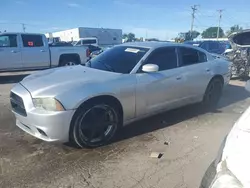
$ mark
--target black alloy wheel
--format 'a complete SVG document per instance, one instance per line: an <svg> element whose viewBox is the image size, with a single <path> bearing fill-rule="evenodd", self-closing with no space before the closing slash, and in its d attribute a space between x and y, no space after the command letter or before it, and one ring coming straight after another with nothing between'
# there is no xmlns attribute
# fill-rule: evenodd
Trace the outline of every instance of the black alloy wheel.
<svg viewBox="0 0 250 188"><path fill-rule="evenodd" d="M90 105L86 108L80 108L75 118L73 125L72 135L71 136L76 144L80 147L83 148L83 147L92 148L104 145L108 143L114 136L117 131L118 127L120 123L120 118L118 112L115 107L112 107L112 105L106 104L94 104Z"/></svg>

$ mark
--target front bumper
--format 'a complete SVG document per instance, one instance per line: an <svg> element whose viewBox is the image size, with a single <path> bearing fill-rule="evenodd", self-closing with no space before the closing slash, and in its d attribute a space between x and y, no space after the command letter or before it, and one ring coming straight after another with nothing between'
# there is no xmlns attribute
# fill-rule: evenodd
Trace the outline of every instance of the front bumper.
<svg viewBox="0 0 250 188"><path fill-rule="evenodd" d="M58 112L50 112L37 109L34 107L30 93L20 84L15 85L11 91L17 95L22 98L25 109L27 115L25 116L19 113L13 109L13 113L15 114L16 120L16 125L23 130L33 136L43 140L51 142L54 141L61 142L65 142L69 141L69 135L70 123L73 116L75 110L70 110Z"/></svg>

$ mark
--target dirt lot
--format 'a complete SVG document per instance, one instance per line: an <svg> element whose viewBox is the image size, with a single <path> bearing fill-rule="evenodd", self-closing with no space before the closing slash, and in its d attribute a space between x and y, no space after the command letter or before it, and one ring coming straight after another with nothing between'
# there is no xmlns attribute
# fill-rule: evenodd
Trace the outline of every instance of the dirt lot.
<svg viewBox="0 0 250 188"><path fill-rule="evenodd" d="M113 144L93 150L80 149L76 149L66 145L46 143L28 135L15 126L14 117L10 111L9 98L8 100L9 91L13 84L23 77L19 75L5 76L0 76L0 187L6 188L10 187L41 188L47 187L80 188L86 187L95 188L138 188L193 188L198 186L206 169L215 156L221 141L228 132L236 120L250 104L249 94L244 89L244 82L234 80L225 90L221 101L217 111L209 113L202 113L194 106L187 107L169 112L129 125L120 132L116 140ZM163 152L162 159L150 158L151 152Z"/></svg>

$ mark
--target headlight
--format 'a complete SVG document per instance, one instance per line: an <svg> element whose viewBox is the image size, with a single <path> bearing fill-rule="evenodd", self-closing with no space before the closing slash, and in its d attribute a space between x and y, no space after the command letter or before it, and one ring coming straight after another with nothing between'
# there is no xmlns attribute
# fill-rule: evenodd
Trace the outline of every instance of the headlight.
<svg viewBox="0 0 250 188"><path fill-rule="evenodd" d="M57 99L53 98L34 98L33 101L33 103L36 108L40 108L48 111L63 111L65 110L63 106Z"/></svg>

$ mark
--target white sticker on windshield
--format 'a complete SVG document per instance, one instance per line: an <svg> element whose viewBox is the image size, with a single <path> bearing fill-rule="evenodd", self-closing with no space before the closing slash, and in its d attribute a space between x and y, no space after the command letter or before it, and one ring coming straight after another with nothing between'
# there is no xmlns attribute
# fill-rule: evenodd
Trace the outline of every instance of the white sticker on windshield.
<svg viewBox="0 0 250 188"><path fill-rule="evenodd" d="M128 48L124 51L128 52L137 53L140 51L139 49L131 48Z"/></svg>

